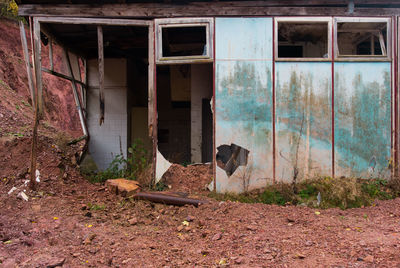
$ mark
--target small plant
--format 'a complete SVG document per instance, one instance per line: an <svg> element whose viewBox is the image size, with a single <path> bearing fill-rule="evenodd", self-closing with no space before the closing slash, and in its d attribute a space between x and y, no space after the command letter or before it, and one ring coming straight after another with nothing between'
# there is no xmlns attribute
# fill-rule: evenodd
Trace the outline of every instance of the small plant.
<svg viewBox="0 0 400 268"><path fill-rule="evenodd" d="M24 106L29 107L31 107L31 105L23 100L21 102Z"/></svg>
<svg viewBox="0 0 400 268"><path fill-rule="evenodd" d="M139 180L139 177L143 176L149 169L149 159L147 150L145 149L141 140L135 140L135 141L129 149L128 147L128 157L126 158L122 155L116 155L110 164L108 168L103 171L101 171L88 179L92 182L103 182L109 179L123 178L131 180Z"/></svg>
<svg viewBox="0 0 400 268"><path fill-rule="evenodd" d="M17 110L20 110L20 106L16 104L15 107Z"/></svg>
<svg viewBox="0 0 400 268"><path fill-rule="evenodd" d="M94 204L88 203L87 207L89 208L87 209L94 210L103 210L107 207L103 204Z"/></svg>

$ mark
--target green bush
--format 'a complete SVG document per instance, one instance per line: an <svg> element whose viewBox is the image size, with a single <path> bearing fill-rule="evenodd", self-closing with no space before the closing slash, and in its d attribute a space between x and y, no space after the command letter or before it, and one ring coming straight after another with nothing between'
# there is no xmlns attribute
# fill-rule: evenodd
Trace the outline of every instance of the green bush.
<svg viewBox="0 0 400 268"><path fill-rule="evenodd" d="M18 16L18 6L14 0L0 0L0 17L16 20L24 20L23 18Z"/></svg>

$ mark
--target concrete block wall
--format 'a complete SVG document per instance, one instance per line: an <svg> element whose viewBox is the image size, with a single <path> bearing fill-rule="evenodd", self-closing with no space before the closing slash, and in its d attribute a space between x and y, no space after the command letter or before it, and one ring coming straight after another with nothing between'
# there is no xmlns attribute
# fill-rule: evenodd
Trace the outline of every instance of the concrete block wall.
<svg viewBox="0 0 400 268"><path fill-rule="evenodd" d="M128 118L127 111L127 63L125 59L105 59L105 86L104 90L105 96L105 109L104 122L100 127L99 122L100 113L99 102L98 60L92 60L88 61L88 69L89 87L87 96L88 128L90 136L89 151L99 169L103 170L107 168L117 154L123 154L126 158L127 152L127 122Z"/></svg>

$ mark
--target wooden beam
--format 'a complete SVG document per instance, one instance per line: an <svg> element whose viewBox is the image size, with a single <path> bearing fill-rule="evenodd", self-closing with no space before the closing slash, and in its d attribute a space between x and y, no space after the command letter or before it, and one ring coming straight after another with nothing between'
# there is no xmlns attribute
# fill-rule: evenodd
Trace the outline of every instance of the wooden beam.
<svg viewBox="0 0 400 268"><path fill-rule="evenodd" d="M81 124L82 129L84 136L88 137L88 133L86 124L84 116L81 107L81 103L78 95L76 83L77 82L74 77L74 73L73 72L69 55L69 53L64 47L63 51L65 62L66 62L69 76L72 78L71 84L72 86L75 103L77 109Z"/></svg>
<svg viewBox="0 0 400 268"><path fill-rule="evenodd" d="M400 12L400 4L395 5L391 8L386 7L376 8L376 6L366 7L358 7L357 2L353 13L349 14L348 11L347 1L241 1L231 2L191 2L187 4L149 3L115 4L109 4L87 5L82 4L68 5L23 5L19 6L19 15L24 16L43 16L82 17L78 19L93 17L136 18L153 18L215 16L302 16L312 16L316 15L325 16L338 16L342 15L353 16L385 16L398 15Z"/></svg>
<svg viewBox="0 0 400 268"><path fill-rule="evenodd" d="M53 38L49 37L49 56L50 66L50 70L54 71L52 70L54 70L53 58L53 54L52 39Z"/></svg>
<svg viewBox="0 0 400 268"><path fill-rule="evenodd" d="M43 84L42 80L41 63L41 45L40 28L40 24L36 18L35 17L33 21L34 41L34 49L33 53L34 57L34 68L36 80L37 99L38 103L37 102L38 108L38 118L41 118L43 114Z"/></svg>
<svg viewBox="0 0 400 268"><path fill-rule="evenodd" d="M73 81L73 78L64 74L54 71L51 70L44 67L42 67L42 71L48 73L57 77L71 81ZM80 84L81 86L86 87L87 85L85 83L78 80L75 80L75 82Z"/></svg>
<svg viewBox="0 0 400 268"><path fill-rule="evenodd" d="M27 71L28 83L29 89L32 101L32 105L34 108L35 104L35 95L33 79L32 71L30 62L29 58L29 54L27 42L25 29L24 25L22 21L19 21L21 40L26 69Z"/></svg>
<svg viewBox="0 0 400 268"><path fill-rule="evenodd" d="M148 29L148 110L148 124L149 136L152 142L152 163L153 165L151 171L151 185L154 185L155 181L156 171L157 141L157 122L155 114L156 114L155 97L156 95L155 90L155 72L154 74L155 66L155 50L154 46L155 42L154 24L152 23Z"/></svg>
<svg viewBox="0 0 400 268"><path fill-rule="evenodd" d="M69 18L65 17L65 18L43 17L38 17L39 21L43 23L67 24L77 24L94 25L98 25L121 26L138 26L147 27L152 22L145 20L134 20L114 19L92 18Z"/></svg>
<svg viewBox="0 0 400 268"><path fill-rule="evenodd" d="M99 91L100 111L100 116L99 123L101 126L104 121L104 112L105 108L104 93L104 56L103 31L102 26L97 26L98 40L98 56L99 86Z"/></svg>

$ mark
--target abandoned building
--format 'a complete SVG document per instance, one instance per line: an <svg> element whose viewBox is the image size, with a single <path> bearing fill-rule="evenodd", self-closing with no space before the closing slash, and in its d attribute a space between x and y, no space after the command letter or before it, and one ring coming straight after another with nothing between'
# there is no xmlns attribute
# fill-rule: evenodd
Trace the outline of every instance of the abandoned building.
<svg viewBox="0 0 400 268"><path fill-rule="evenodd" d="M27 62L31 88L37 87L39 109L42 105L42 71L70 79L84 134L89 138L89 151L98 167L104 170L117 154L128 155L128 147L139 138L151 154L154 181L158 181L172 163L212 163L214 176L210 188L219 192L251 190L268 184L324 176L338 177L387 178L398 175L399 150L399 72L399 25L400 3L396 1L353 0L247 1L110 1L71 0L67 1L19 0L19 15L29 18L33 41L33 75ZM63 74L41 62L41 46L54 44L64 47L67 72ZM24 27L21 23L21 34L25 35Z"/></svg>

